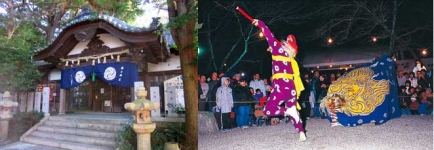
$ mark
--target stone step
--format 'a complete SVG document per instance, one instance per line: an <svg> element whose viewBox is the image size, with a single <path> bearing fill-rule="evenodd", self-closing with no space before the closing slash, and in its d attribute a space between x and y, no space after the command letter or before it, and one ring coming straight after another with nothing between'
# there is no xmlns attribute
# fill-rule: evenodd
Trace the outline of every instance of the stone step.
<svg viewBox="0 0 434 150"><path fill-rule="evenodd" d="M50 116L49 120L52 121L66 121L70 122L71 121L83 123L100 124L106 124L119 125L124 124L128 121L127 117L126 119L110 119L110 120L102 118L82 118L74 117L56 116Z"/></svg>
<svg viewBox="0 0 434 150"><path fill-rule="evenodd" d="M104 138L88 137L75 135L67 134L56 133L41 131L35 131L29 136L42 138L49 139L53 139L63 141L78 143L93 145L107 147L116 147L115 140L113 139Z"/></svg>
<svg viewBox="0 0 434 150"><path fill-rule="evenodd" d="M77 143L70 142L57 140L53 139L42 138L34 137L28 136L30 137L25 137L23 142L31 143L33 144L42 145L60 148L64 149L79 150L115 150L115 148L100 146L91 145L87 144Z"/></svg>
<svg viewBox="0 0 434 150"><path fill-rule="evenodd" d="M82 136L97 137L113 138L114 140L118 134L117 132L111 131L101 131L95 130L81 129L65 127L55 126L41 126L36 129L39 131L52 132L56 133L69 134Z"/></svg>
<svg viewBox="0 0 434 150"><path fill-rule="evenodd" d="M53 126L75 128L86 129L93 130L106 131L110 131L117 132L121 130L123 126L119 125L101 124L86 123L76 122L72 122L60 121L46 120L48 121L44 122L44 126Z"/></svg>

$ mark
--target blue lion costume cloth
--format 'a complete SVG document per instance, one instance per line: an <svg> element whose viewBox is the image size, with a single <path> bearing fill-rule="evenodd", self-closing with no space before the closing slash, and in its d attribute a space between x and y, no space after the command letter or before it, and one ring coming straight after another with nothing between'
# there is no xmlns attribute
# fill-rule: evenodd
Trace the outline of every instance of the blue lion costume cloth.
<svg viewBox="0 0 434 150"><path fill-rule="evenodd" d="M331 126L335 126L339 125L344 126L357 126L366 123L374 123L377 125L382 124L391 119L400 117L400 110L398 96L398 91L395 68L395 63L388 55L384 55L381 57L373 60L373 62L354 69L336 80L329 88L326 96L321 101L321 110L326 114L328 119L331 123Z"/></svg>

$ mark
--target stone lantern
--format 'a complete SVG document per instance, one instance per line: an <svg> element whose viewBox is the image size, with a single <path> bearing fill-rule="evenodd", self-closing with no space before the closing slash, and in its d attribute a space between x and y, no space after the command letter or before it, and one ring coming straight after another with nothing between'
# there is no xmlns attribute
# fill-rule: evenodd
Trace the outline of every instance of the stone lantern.
<svg viewBox="0 0 434 150"><path fill-rule="evenodd" d="M18 103L11 100L11 95L7 90L3 95L3 100L0 100L0 141L3 141L7 139L8 135L9 120L12 119L13 115L11 113L12 108L18 106Z"/></svg>
<svg viewBox="0 0 434 150"><path fill-rule="evenodd" d="M125 103L124 108L130 111L135 111L136 120L132 125L132 126L134 130L137 134L137 149L140 150L150 150L151 148L151 133L155 130L156 126L156 124L151 122L150 111L153 110L159 109L160 105L159 103L155 103L150 101L146 99L147 93L146 89L143 87L139 87L136 93L137 99L134 101L130 103Z"/></svg>

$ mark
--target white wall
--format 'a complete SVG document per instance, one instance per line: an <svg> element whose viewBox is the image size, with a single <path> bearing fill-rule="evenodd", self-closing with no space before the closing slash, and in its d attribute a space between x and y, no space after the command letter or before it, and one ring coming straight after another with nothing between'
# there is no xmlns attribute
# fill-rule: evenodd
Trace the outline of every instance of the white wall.
<svg viewBox="0 0 434 150"><path fill-rule="evenodd" d="M104 43L103 45L107 46L111 48L115 48L125 46L125 43L123 42L119 39L115 37L110 34L99 34L96 36L100 37L100 41L101 39ZM87 49L87 43L88 45L89 41L84 41L86 42L79 42L68 55L73 55L80 54L86 47Z"/></svg>
<svg viewBox="0 0 434 150"><path fill-rule="evenodd" d="M179 70L181 69L180 58L180 57L175 55L171 55L170 58L168 58L166 62L160 62L157 64L148 63L148 72L155 72L164 71L175 70Z"/></svg>
<svg viewBox="0 0 434 150"><path fill-rule="evenodd" d="M48 80L51 81L61 80L61 71L59 70L52 70L49 75Z"/></svg>

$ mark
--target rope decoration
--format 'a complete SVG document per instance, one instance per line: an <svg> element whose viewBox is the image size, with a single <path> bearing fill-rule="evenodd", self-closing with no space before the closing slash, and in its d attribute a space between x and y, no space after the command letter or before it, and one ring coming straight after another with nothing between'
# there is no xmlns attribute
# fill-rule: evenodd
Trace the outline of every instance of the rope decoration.
<svg viewBox="0 0 434 150"><path fill-rule="evenodd" d="M116 60L118 62L120 62L120 55L125 54L131 53L130 52L130 50L129 49L125 50L117 52L108 53L96 56L90 56L82 57L67 59L60 58L61 62L66 62L65 65L66 66L70 65L69 64L70 61L72 65L73 64L75 63L73 62L77 62L77 65L80 65L80 61L83 60L84 61L92 60L92 64L94 67L95 63L95 60L97 60L99 64L100 63L100 59L103 58L103 63L105 63L107 62L107 58L105 57L111 57L109 58L114 59L113 55L117 55Z"/></svg>

